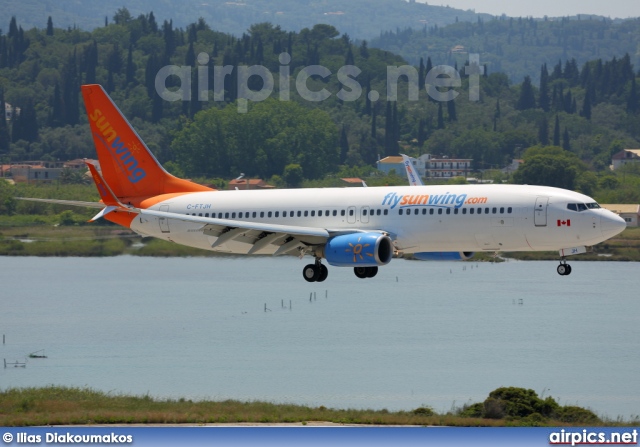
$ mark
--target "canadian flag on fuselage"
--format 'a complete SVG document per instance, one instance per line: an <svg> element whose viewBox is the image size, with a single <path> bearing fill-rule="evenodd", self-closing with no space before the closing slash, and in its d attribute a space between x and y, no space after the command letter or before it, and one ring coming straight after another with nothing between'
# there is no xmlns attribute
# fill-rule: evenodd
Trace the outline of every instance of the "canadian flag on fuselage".
<svg viewBox="0 0 640 447"><path fill-rule="evenodd" d="M571 222L570 219L564 220L557 219L557 225L558 227L565 226L571 226Z"/></svg>

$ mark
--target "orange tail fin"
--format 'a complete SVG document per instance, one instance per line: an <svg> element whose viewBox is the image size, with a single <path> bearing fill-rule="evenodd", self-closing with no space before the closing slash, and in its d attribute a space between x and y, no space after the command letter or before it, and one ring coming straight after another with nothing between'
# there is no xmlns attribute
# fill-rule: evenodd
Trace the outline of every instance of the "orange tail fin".
<svg viewBox="0 0 640 447"><path fill-rule="evenodd" d="M100 85L82 85L82 93L103 177L115 196L120 199L136 197L148 197L171 193L211 191L211 189L173 176L164 170L145 144Z"/></svg>

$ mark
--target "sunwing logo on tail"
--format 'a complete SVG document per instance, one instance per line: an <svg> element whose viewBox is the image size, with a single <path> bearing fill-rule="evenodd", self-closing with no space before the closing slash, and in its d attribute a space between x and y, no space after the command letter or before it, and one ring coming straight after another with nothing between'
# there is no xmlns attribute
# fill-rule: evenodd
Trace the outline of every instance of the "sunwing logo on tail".
<svg viewBox="0 0 640 447"><path fill-rule="evenodd" d="M139 167L139 163L132 153L130 149L125 146L125 142L120 138L115 130L106 119L100 109L95 109L89 116L101 134L95 134L100 138L107 149L111 152L119 166L128 173L127 177L130 182L135 184L146 176L145 170ZM138 149L134 145L133 149Z"/></svg>

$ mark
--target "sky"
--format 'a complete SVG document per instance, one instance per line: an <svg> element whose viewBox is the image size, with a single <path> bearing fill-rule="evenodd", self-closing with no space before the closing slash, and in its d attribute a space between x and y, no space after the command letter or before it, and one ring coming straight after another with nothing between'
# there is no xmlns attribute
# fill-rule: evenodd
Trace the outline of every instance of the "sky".
<svg viewBox="0 0 640 447"><path fill-rule="evenodd" d="M426 0L428 4L438 6L449 6L464 10L471 9L478 13L487 13L495 15L505 14L514 17L526 16L541 17L547 16L554 17L581 14L594 14L614 18L640 17L640 0ZM425 0L416 1L425 2Z"/></svg>

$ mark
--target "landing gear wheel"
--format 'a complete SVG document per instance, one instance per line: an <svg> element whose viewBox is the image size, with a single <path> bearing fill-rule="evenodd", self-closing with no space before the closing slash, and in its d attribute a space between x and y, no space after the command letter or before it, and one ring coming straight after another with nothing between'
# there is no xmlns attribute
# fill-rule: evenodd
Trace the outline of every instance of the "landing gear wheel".
<svg viewBox="0 0 640 447"><path fill-rule="evenodd" d="M557 270L558 274L562 276L566 276L570 275L572 270L570 265L565 262L562 262L557 268Z"/></svg>
<svg viewBox="0 0 640 447"><path fill-rule="evenodd" d="M354 272L357 277L361 279L364 279L368 277L368 268L364 267L354 267Z"/></svg>
<svg viewBox="0 0 640 447"><path fill-rule="evenodd" d="M325 265L321 264L320 265L320 272L317 282L322 282L326 280L328 276L328 269Z"/></svg>
<svg viewBox="0 0 640 447"><path fill-rule="evenodd" d="M354 272L357 277L361 279L372 278L376 276L378 272L378 267L374 266L375 267L356 267L354 268Z"/></svg>
<svg viewBox="0 0 640 447"><path fill-rule="evenodd" d="M320 276L321 274L321 269L319 268L314 264L309 264L304 267L303 271L303 275L304 279L308 282L316 282Z"/></svg>

